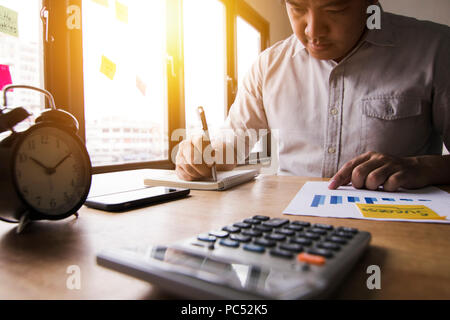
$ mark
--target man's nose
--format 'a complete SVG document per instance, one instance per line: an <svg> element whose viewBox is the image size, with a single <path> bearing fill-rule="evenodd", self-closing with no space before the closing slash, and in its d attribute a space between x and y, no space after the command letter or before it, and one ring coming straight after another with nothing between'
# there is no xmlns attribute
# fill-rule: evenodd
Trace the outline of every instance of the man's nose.
<svg viewBox="0 0 450 320"><path fill-rule="evenodd" d="M321 16L321 15L312 11L308 14L306 22L305 34L310 41L317 40L319 40L327 36L329 29L327 24Z"/></svg>

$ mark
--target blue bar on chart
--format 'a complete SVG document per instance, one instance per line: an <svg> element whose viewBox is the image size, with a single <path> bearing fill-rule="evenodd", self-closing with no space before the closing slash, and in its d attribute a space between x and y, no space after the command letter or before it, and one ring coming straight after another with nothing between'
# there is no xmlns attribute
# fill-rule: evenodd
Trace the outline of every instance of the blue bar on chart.
<svg viewBox="0 0 450 320"><path fill-rule="evenodd" d="M369 197L365 197L365 200L367 204L375 204L373 203L377 201L377 199L375 198Z"/></svg>
<svg viewBox="0 0 450 320"><path fill-rule="evenodd" d="M358 202L360 201L359 197L348 196L350 197L346 198L349 200L347 201L353 203Z"/></svg>
<svg viewBox="0 0 450 320"><path fill-rule="evenodd" d="M325 202L325 197L327 196L323 195L315 195L311 204L311 207L318 207L319 205L323 205Z"/></svg>
<svg viewBox="0 0 450 320"><path fill-rule="evenodd" d="M383 201L389 201L393 202L396 200L393 198L382 198Z"/></svg>
<svg viewBox="0 0 450 320"><path fill-rule="evenodd" d="M399 199L402 201L407 201L411 202L414 200L410 199Z"/></svg>
<svg viewBox="0 0 450 320"><path fill-rule="evenodd" d="M418 199L418 201L425 202L429 202L432 200L424 199Z"/></svg>
<svg viewBox="0 0 450 320"><path fill-rule="evenodd" d="M330 203L331 204L342 204L342 197L340 196L331 196Z"/></svg>

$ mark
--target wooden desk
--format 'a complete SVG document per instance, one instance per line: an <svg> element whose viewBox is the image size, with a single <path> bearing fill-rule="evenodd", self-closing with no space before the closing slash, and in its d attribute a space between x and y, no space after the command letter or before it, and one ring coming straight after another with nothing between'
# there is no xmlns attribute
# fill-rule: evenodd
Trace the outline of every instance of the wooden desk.
<svg viewBox="0 0 450 320"><path fill-rule="evenodd" d="M123 246L143 243L168 244L206 231L218 228L256 214L283 217L282 212L308 179L295 177L260 176L257 180L224 192L192 191L190 198L124 213L108 213L82 207L79 219L71 218L57 222L38 222L28 226L22 235L16 235L15 225L0 222L0 299L158 299L171 297L145 282L96 266L96 253L109 246ZM371 232L372 238L371 246L333 296L339 299L450 299L450 225L400 222L385 222L345 219L288 216L289 219L354 227ZM142 170L97 176L93 185L93 193L97 192L101 184L113 189L119 187L126 189L142 182ZM381 290L367 290L366 283L368 276L365 271L369 265L378 265L381 269ZM81 290L67 290L66 283L69 276L66 269L73 264L79 266L81 271Z"/></svg>

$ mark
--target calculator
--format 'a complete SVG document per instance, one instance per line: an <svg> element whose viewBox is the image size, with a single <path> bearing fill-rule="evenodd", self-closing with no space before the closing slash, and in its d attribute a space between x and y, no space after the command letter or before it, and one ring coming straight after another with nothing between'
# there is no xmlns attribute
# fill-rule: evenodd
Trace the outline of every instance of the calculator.
<svg viewBox="0 0 450 320"><path fill-rule="evenodd" d="M137 246L137 247L106 250L97 255L97 263L102 266L142 279L184 298L205 299L312 299L327 298L345 277L370 243L371 234L354 228L315 223L256 215L242 221L200 234L169 246L161 245Z"/></svg>

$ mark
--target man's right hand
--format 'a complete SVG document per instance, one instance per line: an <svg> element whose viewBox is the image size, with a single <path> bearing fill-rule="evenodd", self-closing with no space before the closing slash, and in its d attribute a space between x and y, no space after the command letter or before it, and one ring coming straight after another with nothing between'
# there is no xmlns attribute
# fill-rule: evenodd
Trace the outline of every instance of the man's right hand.
<svg viewBox="0 0 450 320"><path fill-rule="evenodd" d="M204 141L203 136L200 136L180 142L179 149L176 158L176 174L180 179L190 181L207 179L212 177L212 173L211 168L215 161L214 157L215 153L209 141Z"/></svg>

